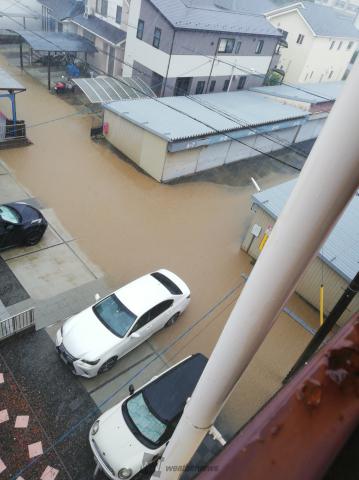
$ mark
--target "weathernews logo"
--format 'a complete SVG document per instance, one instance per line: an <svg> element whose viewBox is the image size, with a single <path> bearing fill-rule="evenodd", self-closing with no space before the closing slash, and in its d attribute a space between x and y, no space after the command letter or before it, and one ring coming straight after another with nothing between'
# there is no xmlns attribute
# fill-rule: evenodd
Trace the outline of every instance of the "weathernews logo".
<svg viewBox="0 0 359 480"><path fill-rule="evenodd" d="M163 472L179 472L183 473L186 472L199 473L205 471L217 471L219 466L211 465L166 465L165 470L163 469L164 457L158 458L156 464L156 457L150 454L144 453L142 461L142 468L150 467L149 465L153 464L154 470L152 474L152 478L160 478Z"/></svg>

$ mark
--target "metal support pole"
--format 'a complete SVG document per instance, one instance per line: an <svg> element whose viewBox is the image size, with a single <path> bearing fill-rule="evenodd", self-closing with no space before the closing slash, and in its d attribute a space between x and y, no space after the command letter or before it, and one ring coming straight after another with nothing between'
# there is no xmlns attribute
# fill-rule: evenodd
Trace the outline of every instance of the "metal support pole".
<svg viewBox="0 0 359 480"><path fill-rule="evenodd" d="M354 67L341 94L332 111L300 175L297 183L269 238L265 248L259 257L226 324L192 396L164 453L161 464L165 480L177 479L196 451L246 368L263 341L305 270L334 226L359 186L359 137L357 129L359 122L359 62Z"/></svg>
<svg viewBox="0 0 359 480"><path fill-rule="evenodd" d="M21 40L20 42L20 62L21 70L23 70L23 44Z"/></svg>
<svg viewBox="0 0 359 480"><path fill-rule="evenodd" d="M337 303L323 324L318 330L304 351L288 374L282 383L287 383L290 379L311 357L320 346L353 299L359 291L359 272L358 272Z"/></svg>
<svg viewBox="0 0 359 480"><path fill-rule="evenodd" d="M51 89L51 69L50 64L51 58L51 54L52 53L48 52L48 88L49 92Z"/></svg>

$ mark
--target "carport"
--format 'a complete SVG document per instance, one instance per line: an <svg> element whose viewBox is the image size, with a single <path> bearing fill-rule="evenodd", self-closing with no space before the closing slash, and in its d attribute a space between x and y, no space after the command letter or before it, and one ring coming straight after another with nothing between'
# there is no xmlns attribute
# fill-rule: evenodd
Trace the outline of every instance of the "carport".
<svg viewBox="0 0 359 480"><path fill-rule="evenodd" d="M7 98L11 101L12 115L12 119L7 119L0 109L0 147L3 146L5 141L23 138L25 138L25 126L24 122L18 122L17 118L16 103L16 94L23 92L27 89L4 70L0 68L0 98Z"/></svg>
<svg viewBox="0 0 359 480"><path fill-rule="evenodd" d="M18 34L21 39L20 42L20 61L21 69L23 69L23 42L26 42L34 52L47 52L48 58L48 89L51 90L51 55L55 53L85 53L85 62L87 62L87 53L95 53L97 50L95 46L87 39L75 34L60 32L46 32L38 31L16 30L11 30Z"/></svg>

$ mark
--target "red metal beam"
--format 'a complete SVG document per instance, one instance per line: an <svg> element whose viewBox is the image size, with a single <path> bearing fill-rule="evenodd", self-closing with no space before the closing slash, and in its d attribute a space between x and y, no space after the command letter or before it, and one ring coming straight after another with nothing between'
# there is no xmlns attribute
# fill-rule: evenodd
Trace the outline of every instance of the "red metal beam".
<svg viewBox="0 0 359 480"><path fill-rule="evenodd" d="M323 347L315 356L288 384L279 391L210 464L207 469L198 476L198 480L255 480L259 479L274 480L318 480L323 476L336 456L359 423L359 312L325 347Z"/></svg>

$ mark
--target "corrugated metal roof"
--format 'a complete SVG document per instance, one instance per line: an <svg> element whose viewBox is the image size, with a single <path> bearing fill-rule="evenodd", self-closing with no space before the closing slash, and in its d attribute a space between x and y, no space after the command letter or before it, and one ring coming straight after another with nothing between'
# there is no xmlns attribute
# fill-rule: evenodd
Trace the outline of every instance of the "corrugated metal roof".
<svg viewBox="0 0 359 480"><path fill-rule="evenodd" d="M349 282L354 278L359 268L359 197L357 194L349 204L338 222L321 249L319 256L324 261L334 270L336 271ZM295 185L297 180L292 180L253 195L254 202L275 219L277 219L284 207Z"/></svg>
<svg viewBox="0 0 359 480"><path fill-rule="evenodd" d="M147 98L148 96L157 97L147 84L140 79L129 77L121 77L120 79L104 76L99 76L95 78L86 78L72 79L85 94L91 103L106 103L126 99L130 99Z"/></svg>
<svg viewBox="0 0 359 480"><path fill-rule="evenodd" d="M297 118L302 118L308 115L306 111L273 101L253 92L241 91L236 92L195 95L189 98L183 96L173 97L166 97L159 99L144 99L133 101L121 101L108 104L104 107L135 124L169 141L203 136L221 132L233 131L250 126L262 125ZM223 112L230 117L223 116ZM221 113L212 109L221 110Z"/></svg>
<svg viewBox="0 0 359 480"><path fill-rule="evenodd" d="M335 101L341 92L345 84L344 80L338 82L310 83L287 85L280 85L250 88L250 90L256 92L277 97L315 104L330 101Z"/></svg>
<svg viewBox="0 0 359 480"><path fill-rule="evenodd" d="M274 13L281 11L284 13L296 7L306 21L310 26L314 33L319 36L346 38L359 38L359 33L354 24L354 18L344 14L331 7L306 1L300 1L302 2L293 3L284 7L280 7L267 13L269 17Z"/></svg>
<svg viewBox="0 0 359 480"><path fill-rule="evenodd" d="M125 31L119 28L117 28L109 23L95 16L88 16L86 19L82 14L73 18L72 21L76 24L82 27L88 31L115 45L125 40L127 35Z"/></svg>
<svg viewBox="0 0 359 480"><path fill-rule="evenodd" d="M11 29L20 35L31 47L34 51L59 52L84 52L93 53L97 51L96 47L87 39L78 35L62 32L54 32L34 31L15 29Z"/></svg>
<svg viewBox="0 0 359 480"><path fill-rule="evenodd" d="M8 72L1 68L0 69L0 91L7 91L11 90L18 91L18 92L25 91L26 89L23 85L11 76Z"/></svg>
<svg viewBox="0 0 359 480"><path fill-rule="evenodd" d="M281 35L270 23L264 15L243 13L232 11L224 10L215 6L207 8L202 6L198 7L188 1L186 3L181 0L149 0L174 27L182 29L216 31L249 34L277 36Z"/></svg>

